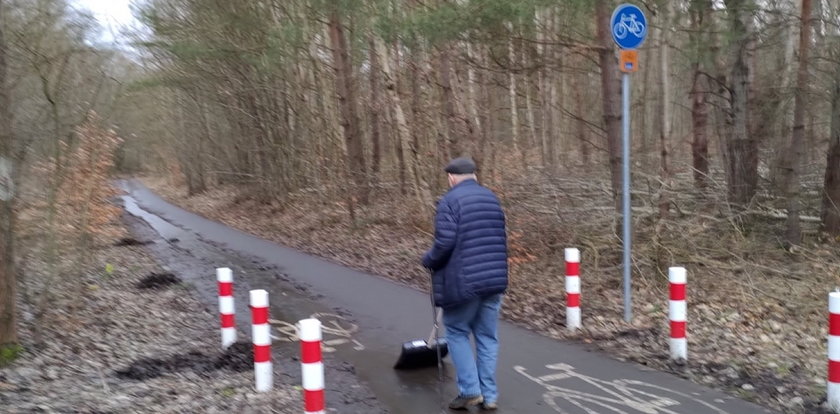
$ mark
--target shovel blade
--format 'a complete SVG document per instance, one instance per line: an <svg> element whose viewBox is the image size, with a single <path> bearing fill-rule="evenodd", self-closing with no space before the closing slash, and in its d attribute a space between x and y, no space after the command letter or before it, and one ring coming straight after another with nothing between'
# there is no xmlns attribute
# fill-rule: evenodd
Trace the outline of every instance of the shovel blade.
<svg viewBox="0 0 840 414"><path fill-rule="evenodd" d="M416 369L437 366L439 352L441 360L448 355L448 347L446 341L442 339L440 341L430 344L423 340L418 340L407 342L403 344L401 353L393 369L404 370Z"/></svg>

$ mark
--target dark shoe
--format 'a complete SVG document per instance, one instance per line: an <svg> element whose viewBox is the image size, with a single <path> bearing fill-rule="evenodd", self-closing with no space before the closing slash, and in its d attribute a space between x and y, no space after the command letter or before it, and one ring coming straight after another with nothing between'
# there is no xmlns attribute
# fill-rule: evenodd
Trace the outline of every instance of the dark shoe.
<svg viewBox="0 0 840 414"><path fill-rule="evenodd" d="M479 395L473 396L462 396L458 395L449 405L449 408L455 410L466 410L471 407L476 407L483 403L483 396Z"/></svg>
<svg viewBox="0 0 840 414"><path fill-rule="evenodd" d="M498 407L496 402L484 402L480 405L482 409L488 411L496 410Z"/></svg>

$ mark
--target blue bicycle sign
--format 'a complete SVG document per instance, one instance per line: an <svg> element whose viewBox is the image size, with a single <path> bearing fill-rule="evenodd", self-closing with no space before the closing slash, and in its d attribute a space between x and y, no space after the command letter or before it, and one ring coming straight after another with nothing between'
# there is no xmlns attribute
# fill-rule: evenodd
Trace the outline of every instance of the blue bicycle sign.
<svg viewBox="0 0 840 414"><path fill-rule="evenodd" d="M613 38L617 45L623 49L635 49L642 44L647 33L647 22L644 13L637 6L630 4L622 4L616 8L612 16L611 22L611 26Z"/></svg>

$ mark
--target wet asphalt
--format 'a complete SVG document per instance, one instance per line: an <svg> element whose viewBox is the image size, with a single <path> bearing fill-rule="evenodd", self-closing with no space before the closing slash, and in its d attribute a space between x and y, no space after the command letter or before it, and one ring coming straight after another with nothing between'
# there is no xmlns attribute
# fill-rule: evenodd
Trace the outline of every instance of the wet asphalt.
<svg viewBox="0 0 840 414"><path fill-rule="evenodd" d="M447 358L444 370L444 383L440 385L436 367L406 372L392 370L403 342L428 337L433 315L427 294L382 278L353 270L253 236L193 214L165 201L138 182L129 180L119 182L128 195L123 197L127 212L144 221L163 242L151 247L171 270L193 285L203 303L213 312L216 308L216 286L213 267L231 267L234 271L237 324L242 339L248 339L248 288L269 290L275 340L280 352L293 359L297 353L291 323L316 314L324 325L324 343L328 407L339 413L373 413L387 410L393 413L422 414L450 412L442 407L455 395L454 371ZM711 414L744 414L773 412L767 409L665 373L654 371L636 364L621 362L577 344L564 343L502 321L499 332L501 345L497 379L500 391L499 413L591 414L596 413L656 414L660 413ZM353 382L353 374L362 381L362 387ZM290 371L289 376L294 380L297 374ZM373 403L370 393L379 401Z"/></svg>

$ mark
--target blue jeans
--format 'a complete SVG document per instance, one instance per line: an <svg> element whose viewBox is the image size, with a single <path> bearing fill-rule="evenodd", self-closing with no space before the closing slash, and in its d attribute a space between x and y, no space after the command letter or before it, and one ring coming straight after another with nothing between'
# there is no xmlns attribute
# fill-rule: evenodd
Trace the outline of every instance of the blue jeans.
<svg viewBox="0 0 840 414"><path fill-rule="evenodd" d="M444 309L443 320L446 331L446 337L451 357L456 369L459 392L461 396L470 396L483 395L486 402L496 402L498 398L498 393L495 376L499 346L497 332L499 313L501 305L502 294L477 299L456 307ZM473 350L470 340L470 334L474 335L476 346L477 358L473 355Z"/></svg>

